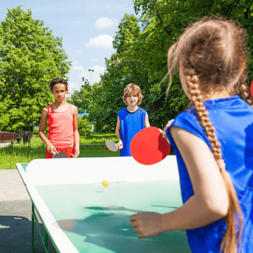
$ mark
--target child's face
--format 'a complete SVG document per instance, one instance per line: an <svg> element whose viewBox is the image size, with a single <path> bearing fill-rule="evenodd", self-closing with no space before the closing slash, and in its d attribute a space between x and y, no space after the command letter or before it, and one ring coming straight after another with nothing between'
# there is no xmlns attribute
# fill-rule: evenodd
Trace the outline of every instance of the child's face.
<svg viewBox="0 0 253 253"><path fill-rule="evenodd" d="M128 94L126 98L127 106L137 106L138 104L138 96L135 94Z"/></svg>
<svg viewBox="0 0 253 253"><path fill-rule="evenodd" d="M67 87L63 84L59 83L60 84L56 84L53 86L53 90L51 90L51 92L54 96L55 97L55 101L61 102L65 100L66 88Z"/></svg>

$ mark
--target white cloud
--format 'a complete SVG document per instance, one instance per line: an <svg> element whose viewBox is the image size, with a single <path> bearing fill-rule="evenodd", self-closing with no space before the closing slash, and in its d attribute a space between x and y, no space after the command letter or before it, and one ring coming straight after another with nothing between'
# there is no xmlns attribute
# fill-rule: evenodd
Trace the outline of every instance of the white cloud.
<svg viewBox="0 0 253 253"><path fill-rule="evenodd" d="M86 69L76 60L72 62L72 65L71 70L80 72L76 75L80 77L81 77L80 80L83 78L88 79L89 82L93 84L100 81L100 75L103 74L104 74L105 68L101 66L97 65L92 66L94 67L88 68L94 70L94 72L88 71L88 69ZM78 85L74 83L69 82L69 83L71 90L75 89L79 89ZM80 84L79 85L80 87Z"/></svg>
<svg viewBox="0 0 253 253"><path fill-rule="evenodd" d="M83 67L81 66L74 66L73 65L72 70L76 71L83 70Z"/></svg>
<svg viewBox="0 0 253 253"><path fill-rule="evenodd" d="M86 47L101 48L112 48L113 37L106 34L104 35L100 35L94 38L91 38L88 43L85 44Z"/></svg>
<svg viewBox="0 0 253 253"><path fill-rule="evenodd" d="M117 23L117 19L113 19L106 17L102 17L100 18L96 21L95 26L97 28L110 28L114 27Z"/></svg>
<svg viewBox="0 0 253 253"><path fill-rule="evenodd" d="M90 83L94 84L95 82L99 82L100 80L100 75L104 73L105 69L104 67L97 65L94 66L89 69L91 69L95 70L93 71L95 72L88 71L88 69L86 70L81 71L79 76L89 80Z"/></svg>
<svg viewBox="0 0 253 253"><path fill-rule="evenodd" d="M71 70L75 71L79 71L82 70L80 71L84 70L84 67L80 65L78 61L73 61L72 64Z"/></svg>
<svg viewBox="0 0 253 253"><path fill-rule="evenodd" d="M79 88L80 85L73 82L69 82L68 80L68 85L69 83L68 88L71 92L72 94L73 92L73 90L79 90L80 86Z"/></svg>

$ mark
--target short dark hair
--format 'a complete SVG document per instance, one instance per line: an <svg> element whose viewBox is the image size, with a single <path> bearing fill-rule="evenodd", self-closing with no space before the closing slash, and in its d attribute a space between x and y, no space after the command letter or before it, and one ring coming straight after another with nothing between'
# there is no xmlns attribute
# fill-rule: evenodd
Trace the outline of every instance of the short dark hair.
<svg viewBox="0 0 253 253"><path fill-rule="evenodd" d="M51 80L49 84L50 89L53 90L53 86L56 84L59 84L60 83L65 85L66 87L66 91L68 91L68 83L66 79L62 78L56 78L52 80Z"/></svg>

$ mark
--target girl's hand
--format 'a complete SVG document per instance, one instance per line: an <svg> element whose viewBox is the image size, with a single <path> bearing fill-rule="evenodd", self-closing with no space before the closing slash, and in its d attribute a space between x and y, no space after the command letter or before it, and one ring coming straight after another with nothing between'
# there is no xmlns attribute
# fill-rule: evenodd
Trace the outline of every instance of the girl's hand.
<svg viewBox="0 0 253 253"><path fill-rule="evenodd" d="M163 138L166 139L167 138L166 135L166 131L171 124L173 123L174 119L170 119L172 120L169 120L164 128Z"/></svg>
<svg viewBox="0 0 253 253"><path fill-rule="evenodd" d="M79 147L75 147L74 150L73 154L71 154L73 158L77 158L79 155L80 154Z"/></svg>
<svg viewBox="0 0 253 253"><path fill-rule="evenodd" d="M162 224L161 218L161 214L153 212L143 212L145 213L141 213L130 216L131 225L134 229L135 232L138 233L138 238L143 238L157 235L163 232L161 224Z"/></svg>
<svg viewBox="0 0 253 253"><path fill-rule="evenodd" d="M123 149L123 145L122 141L119 141L116 145L117 148L119 149Z"/></svg>
<svg viewBox="0 0 253 253"><path fill-rule="evenodd" d="M47 151L52 154L58 154L58 152L56 148L50 143L51 144L47 144Z"/></svg>

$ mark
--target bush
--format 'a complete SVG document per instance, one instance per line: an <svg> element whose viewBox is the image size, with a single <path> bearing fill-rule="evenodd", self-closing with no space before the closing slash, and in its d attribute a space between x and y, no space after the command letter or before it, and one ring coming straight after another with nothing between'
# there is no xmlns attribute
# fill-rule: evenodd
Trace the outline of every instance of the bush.
<svg viewBox="0 0 253 253"><path fill-rule="evenodd" d="M80 136L88 136L92 133L90 132L91 126L89 122L86 117L82 118L78 118L78 129Z"/></svg>

